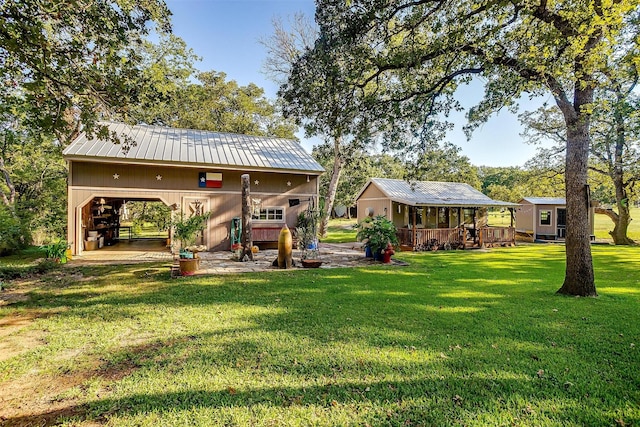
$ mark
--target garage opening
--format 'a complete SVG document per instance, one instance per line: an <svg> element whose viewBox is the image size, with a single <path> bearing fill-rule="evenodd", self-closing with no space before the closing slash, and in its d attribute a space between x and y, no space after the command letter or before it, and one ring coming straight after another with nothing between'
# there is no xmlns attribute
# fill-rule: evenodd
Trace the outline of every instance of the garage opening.
<svg viewBox="0 0 640 427"><path fill-rule="evenodd" d="M169 251L170 241L171 208L158 199L129 199L95 196L82 209L82 225L83 251L107 251L111 250L144 251Z"/></svg>

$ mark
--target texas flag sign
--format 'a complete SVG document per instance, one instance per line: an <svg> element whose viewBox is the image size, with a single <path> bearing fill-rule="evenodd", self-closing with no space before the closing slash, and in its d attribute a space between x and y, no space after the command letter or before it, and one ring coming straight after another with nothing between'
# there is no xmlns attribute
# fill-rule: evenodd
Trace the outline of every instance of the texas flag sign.
<svg viewBox="0 0 640 427"><path fill-rule="evenodd" d="M199 172L199 187L210 188L222 188L222 173L217 173Z"/></svg>

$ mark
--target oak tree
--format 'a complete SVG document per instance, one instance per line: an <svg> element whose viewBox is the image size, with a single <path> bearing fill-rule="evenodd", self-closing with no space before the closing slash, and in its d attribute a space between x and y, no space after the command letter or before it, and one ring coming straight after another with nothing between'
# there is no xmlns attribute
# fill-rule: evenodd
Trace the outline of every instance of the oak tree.
<svg viewBox="0 0 640 427"><path fill-rule="evenodd" d="M550 92L562 113L567 135L565 184L567 205L566 269L564 282L558 293L586 296L596 295L589 231L589 197L587 181L590 124L595 90L610 83L615 74L607 59L635 48L639 39L625 36L625 29L632 24L639 7L636 1L566 0L454 0L379 0L374 2L361 0L318 0L316 20L334 49L341 53L342 75L346 77L358 98L359 110L369 112L371 121L388 124L399 118L414 118L418 127L426 116L447 108L451 94L460 85L479 75L485 82L485 98L468 113L471 129L502 108L513 108L522 93L537 95Z"/></svg>

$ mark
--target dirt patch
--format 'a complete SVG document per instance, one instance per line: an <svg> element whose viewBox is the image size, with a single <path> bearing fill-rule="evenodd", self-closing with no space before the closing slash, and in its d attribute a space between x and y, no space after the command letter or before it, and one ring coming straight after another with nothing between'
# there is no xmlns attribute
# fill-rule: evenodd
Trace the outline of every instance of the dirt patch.
<svg viewBox="0 0 640 427"><path fill-rule="evenodd" d="M152 358L158 349L176 344L175 340L171 342L155 342L126 347L126 353L136 356L116 363L112 363L98 358L83 364L86 368L78 371L59 375L46 375L35 372L30 372L22 376L0 384L0 427L52 426L59 424L62 419L74 418L78 421L73 425L90 426L98 426L106 423L105 419L88 419L90 408L86 401L92 397L104 398L109 394L114 384L132 374L141 366L141 362Z"/></svg>

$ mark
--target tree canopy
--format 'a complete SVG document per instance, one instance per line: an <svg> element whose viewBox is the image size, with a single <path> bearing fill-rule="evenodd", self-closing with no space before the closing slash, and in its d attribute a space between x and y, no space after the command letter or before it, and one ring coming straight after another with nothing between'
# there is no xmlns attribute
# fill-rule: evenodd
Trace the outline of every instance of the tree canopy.
<svg viewBox="0 0 640 427"><path fill-rule="evenodd" d="M170 32L169 12L163 0L78 0L71 2L47 0L7 0L0 3L0 73L2 80L0 87L0 113L5 121L11 116L33 131L56 134L62 142L73 136L81 127L92 132L101 116L116 112L123 112L137 101L140 92L142 75L136 45L154 28L161 32Z"/></svg>
<svg viewBox="0 0 640 427"><path fill-rule="evenodd" d="M457 106L451 95L459 85L479 75L485 82L485 98L469 112L471 130L501 108L512 108L521 94L551 93L562 114L567 132L565 187L567 195L567 267L561 293L580 295L596 295L588 232L588 205L587 166L590 122L595 90L609 84L615 79L617 71L610 58L626 55L637 48L638 41L635 20L639 7L636 1L603 2L599 0L534 1L470 0L382 0L373 2L362 0L318 0L316 16L321 36L314 49L317 53L330 51L334 57L331 63L341 65L337 72L343 82L341 99L350 100L349 110L357 109L369 129L393 134L395 123L409 120L417 130L434 114L444 115Z"/></svg>

